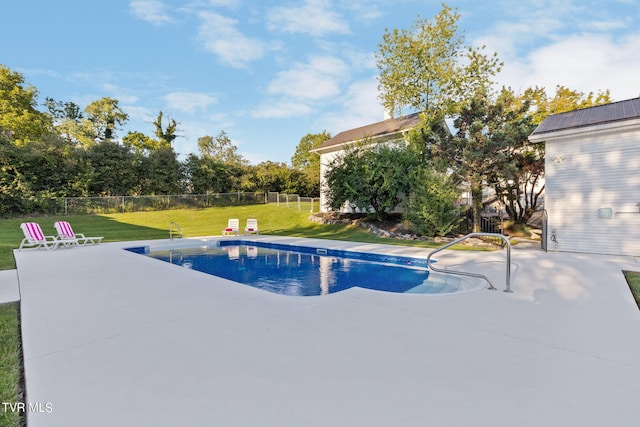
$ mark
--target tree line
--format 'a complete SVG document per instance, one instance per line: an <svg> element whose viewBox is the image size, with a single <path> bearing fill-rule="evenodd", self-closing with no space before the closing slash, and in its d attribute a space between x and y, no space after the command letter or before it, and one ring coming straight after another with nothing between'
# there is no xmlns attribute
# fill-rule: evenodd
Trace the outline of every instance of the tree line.
<svg viewBox="0 0 640 427"><path fill-rule="evenodd" d="M327 132L306 135L301 139L291 160L291 167L285 163L268 161L252 166L241 154L223 129L215 136L206 135L198 139L198 154L190 153L181 161L173 146L174 140L179 137L179 122L172 118L166 118L161 110L153 123L154 132L151 136L139 131L130 131L120 139L117 134L130 118L121 108L117 99L105 97L90 103L83 109L75 103L46 98L42 105L38 104L38 91L32 86L26 84L22 75L0 64L0 215L27 213L37 208L39 202L50 198L88 196L194 194L237 192L282 192L314 197L319 195L319 160L317 155L309 152L331 137Z"/></svg>
<svg viewBox="0 0 640 427"><path fill-rule="evenodd" d="M558 85L553 96L548 96L545 88L531 87L518 94L510 88L497 89L494 79L503 65L495 54L486 54L483 47L467 46L457 30L459 12L443 3L442 10L432 19L418 19L409 30L385 30L376 56L379 75L380 100L387 111L397 113L408 110L420 112L421 124L410 131L406 138L397 144L378 146L372 149L369 141L349 147L342 155L332 160L326 178L328 204L334 209L339 209L346 204L379 219L401 205L405 221L419 233L430 236L450 234L460 220L460 197L463 189L471 194L474 230L478 231L483 205L483 191L488 188L492 189L497 199L502 201L510 218L517 222L526 222L536 209L544 188L544 144L529 144L528 137L538 124L548 115L611 102L609 91L586 94Z"/></svg>

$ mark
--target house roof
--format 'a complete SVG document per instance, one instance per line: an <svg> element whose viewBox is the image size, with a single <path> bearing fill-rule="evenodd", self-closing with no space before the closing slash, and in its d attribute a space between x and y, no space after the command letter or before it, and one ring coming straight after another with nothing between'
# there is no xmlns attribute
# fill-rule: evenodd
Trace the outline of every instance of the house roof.
<svg viewBox="0 0 640 427"><path fill-rule="evenodd" d="M353 129L341 132L329 140L313 151L322 151L328 148L336 146L340 146L346 143L357 141L367 138L371 138L379 136L392 134L415 127L420 123L420 113L415 113L397 118L393 118Z"/></svg>
<svg viewBox="0 0 640 427"><path fill-rule="evenodd" d="M627 100L621 101L608 104L551 115L544 119L531 135L533 137L543 134L564 130L585 127L640 118L640 97Z"/></svg>

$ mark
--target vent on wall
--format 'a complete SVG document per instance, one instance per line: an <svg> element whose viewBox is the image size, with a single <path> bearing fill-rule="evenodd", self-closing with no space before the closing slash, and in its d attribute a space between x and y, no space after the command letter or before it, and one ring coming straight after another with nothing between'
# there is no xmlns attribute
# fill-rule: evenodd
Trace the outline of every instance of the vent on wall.
<svg viewBox="0 0 640 427"><path fill-rule="evenodd" d="M609 207L605 208L602 208L598 209L598 217L600 218L607 219L611 219L613 216L613 212L612 208L607 208Z"/></svg>

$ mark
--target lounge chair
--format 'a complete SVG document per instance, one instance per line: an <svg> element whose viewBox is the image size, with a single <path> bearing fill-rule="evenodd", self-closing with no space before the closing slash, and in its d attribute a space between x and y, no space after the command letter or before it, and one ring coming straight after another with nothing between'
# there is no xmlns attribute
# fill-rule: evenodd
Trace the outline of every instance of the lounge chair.
<svg viewBox="0 0 640 427"><path fill-rule="evenodd" d="M21 223L21 228L25 236L20 245L19 250L20 251L24 248L44 248L48 250L55 249L62 243L56 236L45 236L39 224L34 222Z"/></svg>
<svg viewBox="0 0 640 427"><path fill-rule="evenodd" d="M58 234L57 238L65 245L74 245L83 246L87 244L98 244L102 241L103 237L87 237L81 233L74 233L73 229L69 223L65 221L59 221L54 223L54 226Z"/></svg>
<svg viewBox="0 0 640 427"><path fill-rule="evenodd" d="M226 235L231 234L238 235L239 225L239 220L237 219L230 219L229 218L227 227L222 231L222 235Z"/></svg>
<svg viewBox="0 0 640 427"><path fill-rule="evenodd" d="M247 219L247 224L244 231L244 234L250 234L252 233L259 234L257 219Z"/></svg>

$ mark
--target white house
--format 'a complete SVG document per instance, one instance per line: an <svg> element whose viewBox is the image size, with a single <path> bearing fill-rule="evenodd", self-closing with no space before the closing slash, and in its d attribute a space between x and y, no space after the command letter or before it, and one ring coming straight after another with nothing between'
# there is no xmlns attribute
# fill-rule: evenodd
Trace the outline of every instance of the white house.
<svg viewBox="0 0 640 427"><path fill-rule="evenodd" d="M548 215L547 230L548 250L639 256L640 252L640 97L629 100L548 116L528 138L533 143L545 142L545 173L546 177L545 206Z"/></svg>
<svg viewBox="0 0 640 427"><path fill-rule="evenodd" d="M421 123L419 112L408 115L396 118L389 118L383 121L341 132L329 140L313 151L320 155L320 174L321 180L320 203L321 211L325 213L328 209L326 201L326 187L324 184L324 177L327 169L327 165L338 156L344 153L345 149L350 145L366 141L374 145L385 143L404 141L406 133Z"/></svg>

